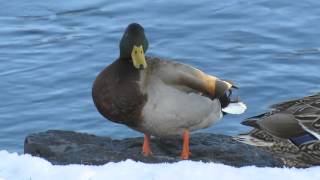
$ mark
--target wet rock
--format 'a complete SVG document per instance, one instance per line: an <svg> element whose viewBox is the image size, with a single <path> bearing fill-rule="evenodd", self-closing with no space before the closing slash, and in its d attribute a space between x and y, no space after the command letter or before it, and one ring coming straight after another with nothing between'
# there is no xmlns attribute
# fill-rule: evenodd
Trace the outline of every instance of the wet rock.
<svg viewBox="0 0 320 180"><path fill-rule="evenodd" d="M154 155L151 157L144 157L141 153L141 148L143 141L142 137L117 140L106 137L101 137L84 133L79 133L70 131L52 130L45 132L31 134L25 138L24 152L35 156L39 156L46 159L54 164L83 164L100 165L109 162L117 162L129 159L149 163L174 162L180 161L180 155L182 144L182 140L178 137L165 139L153 138L151 141L151 147ZM252 165L263 167L276 167L283 166L280 160L276 158L271 154L255 147L240 143L235 141L229 136L203 133L197 133L191 135L190 146L190 150L192 153L190 160L207 162L212 162L221 163L238 167Z"/></svg>

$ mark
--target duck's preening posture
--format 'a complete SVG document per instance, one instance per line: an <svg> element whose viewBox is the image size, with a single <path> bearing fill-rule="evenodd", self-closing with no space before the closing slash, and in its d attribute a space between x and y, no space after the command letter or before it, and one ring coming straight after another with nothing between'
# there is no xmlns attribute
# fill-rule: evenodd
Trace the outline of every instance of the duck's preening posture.
<svg viewBox="0 0 320 180"><path fill-rule="evenodd" d="M94 83L92 93L94 102L99 112L106 118L114 122L124 124L138 131L144 133L143 154L147 156L152 154L150 147L150 136L161 136L182 135L183 139L183 148L181 156L182 159L188 159L190 154L189 149L189 132L199 129L208 127L221 118L226 113L240 114L245 111L246 106L237 100L231 100L231 93L233 88L237 88L229 81L225 81L213 76L207 74L197 69L187 65L154 57L144 57L148 47L148 42L142 26L136 23L132 23L126 29L120 42L120 57L102 71L97 77Z"/></svg>
<svg viewBox="0 0 320 180"><path fill-rule="evenodd" d="M291 101L284 102L271 106L274 110L248 119L241 124L253 127L254 129L248 133L233 137L237 140L251 145L264 147L284 158L288 158L294 161L300 161L311 164L320 164L320 93Z"/></svg>

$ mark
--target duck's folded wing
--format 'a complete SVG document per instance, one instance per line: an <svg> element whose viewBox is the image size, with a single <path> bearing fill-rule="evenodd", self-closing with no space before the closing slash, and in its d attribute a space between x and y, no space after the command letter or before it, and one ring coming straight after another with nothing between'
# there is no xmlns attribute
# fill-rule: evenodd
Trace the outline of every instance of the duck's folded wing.
<svg viewBox="0 0 320 180"><path fill-rule="evenodd" d="M160 75L165 83L174 85L183 86L190 88L194 90L202 93L207 94L214 98L218 98L223 95L227 90L233 88L232 84L225 81L221 80L214 76L208 75L198 69L192 67L184 64L173 62L165 61L161 64L160 71Z"/></svg>
<svg viewBox="0 0 320 180"><path fill-rule="evenodd" d="M284 102L277 104L276 104L271 107L275 109L278 111L284 112L292 114L292 119L293 119L298 122L298 123L303 129L317 137L319 140L320 138L320 93L318 93L313 95L302 98Z"/></svg>
<svg viewBox="0 0 320 180"><path fill-rule="evenodd" d="M320 97L319 99L308 104L304 104L299 108L298 108L294 114L294 116L295 118L304 129L315 136L319 139L320 139Z"/></svg>
<svg viewBox="0 0 320 180"><path fill-rule="evenodd" d="M263 116L256 116L257 118L253 117L246 120L241 123L241 124L254 127L255 128L263 130L270 134L279 138L290 139L288 138L300 136L306 133L306 131L301 127L299 123L294 117L294 115L286 113L276 113L271 115Z"/></svg>

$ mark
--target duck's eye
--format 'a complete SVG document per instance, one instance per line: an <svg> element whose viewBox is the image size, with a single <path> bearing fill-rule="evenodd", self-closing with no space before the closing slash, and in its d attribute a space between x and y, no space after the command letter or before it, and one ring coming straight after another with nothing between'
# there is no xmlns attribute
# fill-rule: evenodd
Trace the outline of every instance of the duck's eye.
<svg viewBox="0 0 320 180"><path fill-rule="evenodd" d="M135 54L137 54L137 51L135 51Z"/></svg>

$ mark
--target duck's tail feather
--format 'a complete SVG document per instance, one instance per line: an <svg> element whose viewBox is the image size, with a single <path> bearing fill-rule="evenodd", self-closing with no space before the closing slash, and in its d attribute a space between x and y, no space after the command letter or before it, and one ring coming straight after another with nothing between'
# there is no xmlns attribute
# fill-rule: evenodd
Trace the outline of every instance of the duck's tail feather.
<svg viewBox="0 0 320 180"><path fill-rule="evenodd" d="M216 93L219 100L220 101L223 114L240 114L244 113L247 108L246 105L242 102L241 102L239 97L232 98L232 90L234 89L238 89L238 87L234 85L235 84L231 81L221 80L223 81L217 81L216 84Z"/></svg>
<svg viewBox="0 0 320 180"><path fill-rule="evenodd" d="M242 102L233 102L229 103L226 107L222 108L222 110L224 113L231 114L240 114L244 113L247 108L245 104Z"/></svg>
<svg viewBox="0 0 320 180"><path fill-rule="evenodd" d="M254 119L248 119L240 123L243 125L249 126L252 127L259 129L261 129L259 123L258 125L258 121Z"/></svg>

